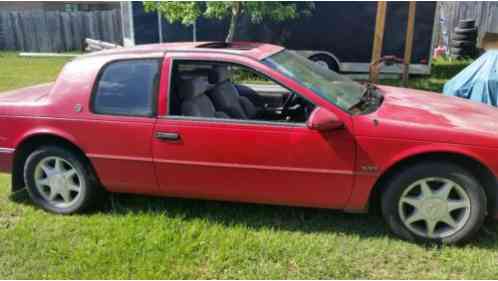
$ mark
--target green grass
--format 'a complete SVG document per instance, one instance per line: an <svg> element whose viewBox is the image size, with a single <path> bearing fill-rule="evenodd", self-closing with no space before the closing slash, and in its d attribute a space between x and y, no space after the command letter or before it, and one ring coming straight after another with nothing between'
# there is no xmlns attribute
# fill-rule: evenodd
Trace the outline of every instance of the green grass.
<svg viewBox="0 0 498 281"><path fill-rule="evenodd" d="M498 275L498 224L489 222L477 240L463 247L426 247L402 241L389 234L379 216L346 214L334 211L249 204L226 203L197 200L154 198L131 195L112 195L99 210L85 215L59 216L47 213L33 206L23 192L10 197L10 176L0 174L0 279L159 279L213 279L329 279L382 278L411 279L495 279ZM64 60L22 59L10 55L1 57L0 87L7 89L51 80ZM22 73L5 80L6 69L23 69Z"/></svg>
<svg viewBox="0 0 498 281"><path fill-rule="evenodd" d="M0 52L0 92L21 87L53 81L68 58L23 58L18 56L17 53L9 52Z"/></svg>

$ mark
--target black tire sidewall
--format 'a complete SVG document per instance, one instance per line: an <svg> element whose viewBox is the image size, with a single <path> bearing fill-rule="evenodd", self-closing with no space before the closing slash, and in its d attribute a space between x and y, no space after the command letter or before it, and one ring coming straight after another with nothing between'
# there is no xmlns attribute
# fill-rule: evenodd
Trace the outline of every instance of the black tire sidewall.
<svg viewBox="0 0 498 281"><path fill-rule="evenodd" d="M473 47L469 48L461 47L453 47L450 49L450 53L453 55L462 56L471 56L474 54L475 50L475 48Z"/></svg>
<svg viewBox="0 0 498 281"><path fill-rule="evenodd" d="M462 41L470 41L475 42L475 41L477 37L477 33L464 33L462 34L456 33L451 36L452 41L453 40Z"/></svg>
<svg viewBox="0 0 498 281"><path fill-rule="evenodd" d="M479 230L483 223L486 215L486 197L483 189L476 179L469 173L458 166L449 163L447 164L425 163L427 164L420 164L404 170L389 182L386 190L383 194L381 200L382 214L393 233L407 240L416 242L429 243L437 243L452 244L465 242L472 238ZM464 189L468 196L471 204L470 216L463 228L452 235L439 239L429 239L418 235L410 231L401 220L398 210L398 203L404 191L412 184L418 180L429 177L438 177L447 178L457 183Z"/></svg>
<svg viewBox="0 0 498 281"><path fill-rule="evenodd" d="M455 48L459 48L463 49L470 48L468 49L476 47L475 46L475 42L467 40L454 40L453 42L452 40L451 46Z"/></svg>
<svg viewBox="0 0 498 281"><path fill-rule="evenodd" d="M460 20L458 24L458 28L467 29L475 28L475 20L471 19L466 19L468 20Z"/></svg>
<svg viewBox="0 0 498 281"><path fill-rule="evenodd" d="M462 28L456 27L454 30L454 32L458 34L462 34L477 33L477 31L478 31L476 27L468 28Z"/></svg>
<svg viewBox="0 0 498 281"><path fill-rule="evenodd" d="M94 194L95 184L91 171L88 169L83 160L74 153L66 149L54 146L46 146L38 149L31 153L27 159L24 168L24 178L29 195L35 204L48 211L59 214L65 214L80 213L87 209L90 204ZM52 156L59 157L70 163L82 176L81 180L84 182L81 197L75 205L67 208L60 208L52 205L43 198L37 189L34 178L35 169L37 165L41 160Z"/></svg>

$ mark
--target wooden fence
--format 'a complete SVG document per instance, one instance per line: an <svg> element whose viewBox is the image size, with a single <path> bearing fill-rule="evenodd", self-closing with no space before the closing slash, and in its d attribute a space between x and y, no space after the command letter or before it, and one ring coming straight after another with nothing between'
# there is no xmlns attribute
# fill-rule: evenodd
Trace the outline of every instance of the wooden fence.
<svg viewBox="0 0 498 281"><path fill-rule="evenodd" d="M59 52L81 50L84 38L89 38L121 44L122 40L121 23L120 10L110 10L108 11L76 12L44 11L0 12L0 50L15 50L31 52Z"/></svg>
<svg viewBox="0 0 498 281"><path fill-rule="evenodd" d="M485 2L479 1L463 1L459 2L439 2L441 14L445 20L443 23L449 32L451 33L457 25L459 20L468 18L475 19L480 35L486 32L498 33L498 2L494 1Z"/></svg>

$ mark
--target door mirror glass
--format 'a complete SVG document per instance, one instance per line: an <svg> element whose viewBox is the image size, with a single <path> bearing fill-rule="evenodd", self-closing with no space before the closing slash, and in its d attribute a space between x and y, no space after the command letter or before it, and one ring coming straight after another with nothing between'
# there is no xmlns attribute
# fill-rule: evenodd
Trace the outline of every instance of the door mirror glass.
<svg viewBox="0 0 498 281"><path fill-rule="evenodd" d="M330 111L326 109L321 107L317 107L312 113L307 122L307 127L313 130L322 131L331 130L341 128L345 125L337 116L337 115Z"/></svg>

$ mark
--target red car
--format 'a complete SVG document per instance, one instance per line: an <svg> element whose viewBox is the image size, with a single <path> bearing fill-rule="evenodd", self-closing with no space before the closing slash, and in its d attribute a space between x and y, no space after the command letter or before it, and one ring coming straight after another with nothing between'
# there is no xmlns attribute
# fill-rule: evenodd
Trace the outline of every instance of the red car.
<svg viewBox="0 0 498 281"><path fill-rule="evenodd" d="M460 99L414 90L358 83L315 64L297 54L278 46L266 44L205 42L148 45L100 52L81 56L66 65L55 82L0 94L0 170L12 173L12 191L26 188L34 202L45 210L62 214L81 212L94 205L102 191L247 202L339 209L351 212L365 212L378 206L393 233L409 240L454 243L467 240L477 233L487 216L497 217L498 133L498 111L490 107Z"/></svg>

